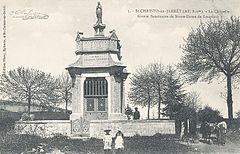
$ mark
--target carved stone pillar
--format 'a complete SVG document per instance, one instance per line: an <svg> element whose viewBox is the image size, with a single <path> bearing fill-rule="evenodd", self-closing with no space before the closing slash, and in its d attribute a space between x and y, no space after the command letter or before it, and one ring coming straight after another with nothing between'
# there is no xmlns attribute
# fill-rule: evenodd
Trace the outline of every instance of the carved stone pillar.
<svg viewBox="0 0 240 154"><path fill-rule="evenodd" d="M83 92L85 77L81 77L80 75L76 75L76 80L74 86L72 90L72 114L70 116L70 120L81 119L79 118L83 117L83 102L84 104L83 97Z"/></svg>
<svg viewBox="0 0 240 154"><path fill-rule="evenodd" d="M112 103L112 90L111 86L112 86L111 80L111 76L108 76L104 78L107 80L108 86L108 118L111 113L112 111L111 107L112 109L111 101Z"/></svg>

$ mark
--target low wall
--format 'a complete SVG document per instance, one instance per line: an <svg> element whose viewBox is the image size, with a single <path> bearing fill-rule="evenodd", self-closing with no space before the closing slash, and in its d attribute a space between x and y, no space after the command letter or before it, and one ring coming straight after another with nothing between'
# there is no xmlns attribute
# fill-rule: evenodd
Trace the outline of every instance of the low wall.
<svg viewBox="0 0 240 154"><path fill-rule="evenodd" d="M16 122L15 127L15 132L19 134L28 134L35 135L43 137L52 137L56 135L56 134L60 134L66 136L70 136L71 134L71 121L69 120L43 120L39 121L20 121Z"/></svg>
<svg viewBox="0 0 240 154"><path fill-rule="evenodd" d="M152 136L158 133L161 134L175 134L175 121L173 120L94 120L90 122L90 127L89 131L90 133L90 137L99 138L103 138L105 129L111 129L112 131L110 132L114 138L118 128L120 128L124 135L125 136L130 137L135 135L146 136Z"/></svg>
<svg viewBox="0 0 240 154"><path fill-rule="evenodd" d="M97 138L103 138L105 129L111 129L112 131L110 132L112 135L114 137L118 129L119 129L119 127L124 134L124 136L130 137L135 135L146 136L152 136L159 133L160 134L175 134L175 121L173 120L94 120L90 122L89 133L90 137ZM69 120L43 120L39 121L20 121L16 122L15 127L15 129L16 133L21 134L28 134L35 135L43 137L52 137L58 134L60 134L66 136L71 136L73 135L72 122ZM81 124L79 123L79 128Z"/></svg>

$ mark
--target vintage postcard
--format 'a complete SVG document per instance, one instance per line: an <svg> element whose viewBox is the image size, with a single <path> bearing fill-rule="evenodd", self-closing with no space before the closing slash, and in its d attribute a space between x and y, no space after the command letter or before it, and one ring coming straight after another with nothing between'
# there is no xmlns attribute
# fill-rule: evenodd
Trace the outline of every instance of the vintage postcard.
<svg viewBox="0 0 240 154"><path fill-rule="evenodd" d="M137 154L154 153L238 153L240 149L240 103L240 79L240 2L236 0L136 0L95 0L91 1L83 0L0 0L0 52L0 137L0 153L80 153L84 154L119 153Z"/></svg>

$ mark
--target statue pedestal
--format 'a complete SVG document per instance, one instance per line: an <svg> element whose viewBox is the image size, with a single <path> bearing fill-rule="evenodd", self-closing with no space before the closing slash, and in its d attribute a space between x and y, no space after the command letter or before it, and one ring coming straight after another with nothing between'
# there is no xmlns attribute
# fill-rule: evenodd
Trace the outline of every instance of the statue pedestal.
<svg viewBox="0 0 240 154"><path fill-rule="evenodd" d="M107 27L106 26L105 24L101 24L100 22L100 24L98 23L93 26L93 27L95 31L95 36L104 36L103 30Z"/></svg>

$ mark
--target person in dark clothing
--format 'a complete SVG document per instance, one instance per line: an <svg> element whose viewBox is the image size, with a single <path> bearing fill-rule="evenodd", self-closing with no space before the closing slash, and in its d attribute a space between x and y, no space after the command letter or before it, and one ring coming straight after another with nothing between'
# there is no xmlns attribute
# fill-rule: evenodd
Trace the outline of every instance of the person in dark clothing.
<svg viewBox="0 0 240 154"><path fill-rule="evenodd" d="M140 118L140 112L139 112L137 107L135 107L135 111L133 115L133 120L139 120Z"/></svg>
<svg viewBox="0 0 240 154"><path fill-rule="evenodd" d="M130 108L128 104L127 103L127 107L125 109L125 115L127 115L127 119L130 120L133 113L131 108Z"/></svg>
<svg viewBox="0 0 240 154"><path fill-rule="evenodd" d="M208 122L206 122L206 121L202 123L201 126L200 130L202 134L202 138L204 142L208 142L209 139L211 135L211 128Z"/></svg>
<svg viewBox="0 0 240 154"><path fill-rule="evenodd" d="M218 130L218 137L217 135L218 144L223 145L226 143L226 130L224 126L222 125L224 124L220 124Z"/></svg>

